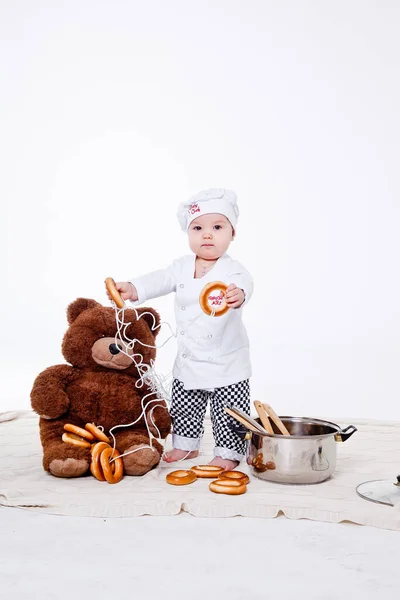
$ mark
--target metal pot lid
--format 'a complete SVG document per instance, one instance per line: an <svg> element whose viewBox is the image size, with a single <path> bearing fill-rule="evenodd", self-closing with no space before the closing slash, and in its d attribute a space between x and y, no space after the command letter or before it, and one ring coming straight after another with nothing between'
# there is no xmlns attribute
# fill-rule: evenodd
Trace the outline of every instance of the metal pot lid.
<svg viewBox="0 0 400 600"><path fill-rule="evenodd" d="M374 480L372 481L368 481L361 484L356 488L357 494L364 499L376 503L387 505L393 507L396 505L400 505L400 484L392 480Z"/></svg>

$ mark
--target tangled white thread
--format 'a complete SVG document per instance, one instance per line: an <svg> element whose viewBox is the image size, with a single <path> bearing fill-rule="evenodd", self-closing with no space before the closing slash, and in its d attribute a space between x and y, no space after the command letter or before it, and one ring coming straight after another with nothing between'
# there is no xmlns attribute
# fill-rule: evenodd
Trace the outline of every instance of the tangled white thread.
<svg viewBox="0 0 400 600"><path fill-rule="evenodd" d="M150 444L141 445L134 449L121 454L120 458L147 448L156 453L152 443L152 439L161 439L161 434L153 419L153 410L158 407L168 409L164 404L155 404L147 413L146 410L150 404L163 400L167 405L171 402L170 389L172 382L172 371L165 377L158 375L154 367L154 361L150 358L150 364L145 364L143 354L134 351L136 342L146 348L160 349L173 337L178 337L169 324L165 322L172 334L159 346L146 344L137 338L132 339L127 336L127 329L132 322L125 322L125 308L118 309L113 301L115 309L117 330L115 337L115 343L120 352L130 358L134 362L140 376L135 385L138 389L146 386L151 390L141 400L142 411L136 420L130 423L117 425L111 428L109 432L113 440L113 452L110 462L114 461L117 457L112 458L116 447L116 439L113 433L114 430L133 426L143 418L149 438ZM137 321L145 315L151 315L153 319L152 332L160 328L164 322L157 325L153 313L147 311L138 314L136 308L132 307ZM189 323L185 331L202 315L200 314ZM191 449L185 456L175 462L179 462L186 459L192 451ZM144 404L145 400L152 395L156 395L156 397ZM157 435L153 435L150 426L154 427ZM215 317L215 307L209 316ZM149 418L151 425L147 423Z"/></svg>

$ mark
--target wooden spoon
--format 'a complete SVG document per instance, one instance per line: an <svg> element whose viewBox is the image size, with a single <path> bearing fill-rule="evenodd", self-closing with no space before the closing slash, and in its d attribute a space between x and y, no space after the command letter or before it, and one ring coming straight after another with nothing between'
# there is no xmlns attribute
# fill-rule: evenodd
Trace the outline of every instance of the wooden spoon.
<svg viewBox="0 0 400 600"><path fill-rule="evenodd" d="M254 405L255 407L261 422L264 427L269 434L274 434L270 421L262 403L258 400L254 401Z"/></svg>
<svg viewBox="0 0 400 600"><path fill-rule="evenodd" d="M268 432L262 427L248 415L242 411L238 409L225 407L224 411L235 419L243 425L252 432L264 435Z"/></svg>
<svg viewBox="0 0 400 600"><path fill-rule="evenodd" d="M276 425L283 435L290 435L290 433L279 417L275 412L272 407L268 404L263 404L263 406L265 410L268 415Z"/></svg>

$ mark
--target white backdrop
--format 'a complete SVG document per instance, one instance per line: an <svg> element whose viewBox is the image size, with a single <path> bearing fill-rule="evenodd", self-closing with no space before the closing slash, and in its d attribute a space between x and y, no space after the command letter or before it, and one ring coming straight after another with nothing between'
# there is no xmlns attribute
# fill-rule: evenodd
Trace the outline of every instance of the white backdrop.
<svg viewBox="0 0 400 600"><path fill-rule="evenodd" d="M397 1L325 1L216 0L212 2L115 0L5 1L0 5L1 83L1 262L1 383L0 410L29 407L29 393L34 377L46 367L64 361L59 348L66 326L65 307L80 295L108 304L102 285L106 275L122 280L161 267L189 249L175 217L177 203L205 187L228 187L237 190L241 212L236 240L229 251L252 271L256 291L245 312L253 360L252 397L270 402L279 413L400 420L399 345L399 204L400 6ZM173 340L159 354L159 371L171 369L176 347ZM173 297L150 302L173 325Z"/></svg>

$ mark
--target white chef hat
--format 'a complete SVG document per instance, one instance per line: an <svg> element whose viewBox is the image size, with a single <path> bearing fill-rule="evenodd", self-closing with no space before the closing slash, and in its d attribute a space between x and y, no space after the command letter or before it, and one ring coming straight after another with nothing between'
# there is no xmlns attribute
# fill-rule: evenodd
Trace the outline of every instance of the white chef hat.
<svg viewBox="0 0 400 600"><path fill-rule="evenodd" d="M237 205L237 197L234 191L222 188L211 188L213 189L203 190L185 202L179 205L177 214L182 230L186 232L191 222L198 217L207 214L215 213L224 215L230 222L235 230L239 214L239 209Z"/></svg>

